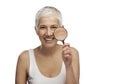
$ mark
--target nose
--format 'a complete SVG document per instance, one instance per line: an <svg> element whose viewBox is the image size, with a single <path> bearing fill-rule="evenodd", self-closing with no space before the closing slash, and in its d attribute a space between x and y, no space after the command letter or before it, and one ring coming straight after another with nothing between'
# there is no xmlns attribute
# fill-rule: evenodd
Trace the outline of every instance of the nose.
<svg viewBox="0 0 120 84"><path fill-rule="evenodd" d="M53 35L54 31L50 28L48 28L46 34L49 36Z"/></svg>

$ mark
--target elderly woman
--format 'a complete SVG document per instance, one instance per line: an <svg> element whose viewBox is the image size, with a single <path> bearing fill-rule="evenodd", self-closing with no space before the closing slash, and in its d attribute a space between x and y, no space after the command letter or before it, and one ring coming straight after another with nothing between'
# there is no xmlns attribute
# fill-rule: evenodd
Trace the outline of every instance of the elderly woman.
<svg viewBox="0 0 120 84"><path fill-rule="evenodd" d="M71 47L70 48L70 44L66 43L62 45L58 44L56 38L55 40L54 32L57 28L62 27L63 27L62 22L62 16L59 10L54 7L48 6L46 6L38 11L36 15L35 24L35 29L36 33L39 38L41 42L41 45L33 49L27 50L22 52L19 57L18 60L16 70L16 78L15 83L18 84L27 84L28 81L28 84L79 84L79 76L80 72L79 65L79 56L78 52L75 48Z"/></svg>

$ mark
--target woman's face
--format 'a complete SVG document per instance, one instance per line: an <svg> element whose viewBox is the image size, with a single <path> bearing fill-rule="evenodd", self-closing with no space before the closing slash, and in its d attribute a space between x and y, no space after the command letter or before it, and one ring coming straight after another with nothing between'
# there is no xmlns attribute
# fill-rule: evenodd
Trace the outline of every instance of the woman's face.
<svg viewBox="0 0 120 84"><path fill-rule="evenodd" d="M57 40L55 39L54 34L55 29L59 27L59 20L54 16L49 16L47 17L41 17L39 21L39 25L36 31L40 39L42 46L47 47L53 47L57 44Z"/></svg>

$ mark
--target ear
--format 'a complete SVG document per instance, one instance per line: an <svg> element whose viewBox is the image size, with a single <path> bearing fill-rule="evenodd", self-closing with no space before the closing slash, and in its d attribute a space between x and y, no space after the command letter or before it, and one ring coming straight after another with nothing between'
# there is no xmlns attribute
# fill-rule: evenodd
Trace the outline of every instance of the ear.
<svg viewBox="0 0 120 84"><path fill-rule="evenodd" d="M34 26L35 31L38 36L38 30L36 26Z"/></svg>

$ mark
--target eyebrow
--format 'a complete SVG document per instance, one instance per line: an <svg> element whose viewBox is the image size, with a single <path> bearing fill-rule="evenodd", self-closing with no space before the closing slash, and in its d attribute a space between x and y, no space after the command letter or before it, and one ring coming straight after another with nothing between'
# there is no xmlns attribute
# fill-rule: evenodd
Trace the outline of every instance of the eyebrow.
<svg viewBox="0 0 120 84"><path fill-rule="evenodd" d="M38 25L41 26L47 26L45 25Z"/></svg>

